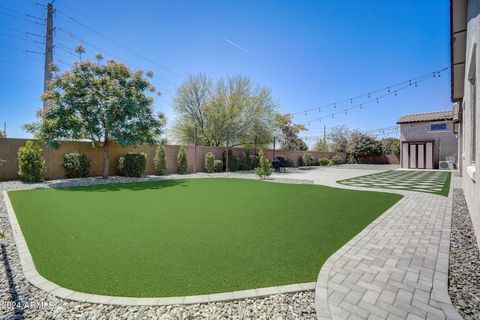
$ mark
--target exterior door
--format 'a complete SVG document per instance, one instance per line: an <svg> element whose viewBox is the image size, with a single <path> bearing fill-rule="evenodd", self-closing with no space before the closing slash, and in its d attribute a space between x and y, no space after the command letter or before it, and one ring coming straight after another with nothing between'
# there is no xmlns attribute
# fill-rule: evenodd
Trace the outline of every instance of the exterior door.
<svg viewBox="0 0 480 320"><path fill-rule="evenodd" d="M409 162L409 168L417 168L417 144L410 144Z"/></svg>

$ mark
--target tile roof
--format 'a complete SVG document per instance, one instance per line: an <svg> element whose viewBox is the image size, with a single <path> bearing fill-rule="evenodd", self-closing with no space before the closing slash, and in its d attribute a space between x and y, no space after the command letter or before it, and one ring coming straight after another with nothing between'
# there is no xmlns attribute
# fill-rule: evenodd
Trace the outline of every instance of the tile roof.
<svg viewBox="0 0 480 320"><path fill-rule="evenodd" d="M409 123L422 122L436 121L447 120L452 120L453 118L453 114L452 110L444 110L446 111L429 112L423 113L411 114L403 115L398 119L397 124Z"/></svg>

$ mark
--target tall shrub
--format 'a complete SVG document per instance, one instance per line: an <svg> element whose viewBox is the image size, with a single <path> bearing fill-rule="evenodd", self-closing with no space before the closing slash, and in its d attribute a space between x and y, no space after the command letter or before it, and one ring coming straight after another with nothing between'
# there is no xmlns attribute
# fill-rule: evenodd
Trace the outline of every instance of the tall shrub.
<svg viewBox="0 0 480 320"><path fill-rule="evenodd" d="M177 172L180 174L186 174L188 169L188 166L186 153L183 145L181 145L180 149L177 156Z"/></svg>
<svg viewBox="0 0 480 320"><path fill-rule="evenodd" d="M147 157L145 153L137 153L131 152L119 158L118 168L119 172L122 176L131 177L142 177L145 171L147 163Z"/></svg>
<svg viewBox="0 0 480 320"><path fill-rule="evenodd" d="M26 182L37 182L42 180L43 174L45 170L45 161L42 155L42 149L32 141L27 141L24 146L18 149L18 164L19 168L18 173L21 179Z"/></svg>
<svg viewBox="0 0 480 320"><path fill-rule="evenodd" d="M215 157L213 153L211 152L207 152L205 155L205 170L207 173L211 173L215 172Z"/></svg>
<svg viewBox="0 0 480 320"><path fill-rule="evenodd" d="M68 178L79 178L88 176L89 171L90 167L90 161L85 153L77 152L64 154L64 162L63 166L65 170L66 176Z"/></svg>
<svg viewBox="0 0 480 320"><path fill-rule="evenodd" d="M156 172L159 175L164 175L166 171L166 160L165 147L163 144L159 144L157 148L156 147L156 151L154 159L154 164Z"/></svg>
<svg viewBox="0 0 480 320"><path fill-rule="evenodd" d="M240 166L240 162L238 157L234 154L232 149L228 149L228 171L232 172L238 170ZM223 152L223 157L224 169L226 172L226 154L227 153Z"/></svg>
<svg viewBox="0 0 480 320"><path fill-rule="evenodd" d="M270 166L270 162L266 159L264 155L263 150L260 150L259 155L259 165L255 170L256 174L262 179L264 179L272 174L272 170Z"/></svg>
<svg viewBox="0 0 480 320"><path fill-rule="evenodd" d="M245 149L245 154L243 158L241 159L240 164L240 169L243 170L248 171L253 169L254 161L252 158L252 156L250 151L247 147L247 149Z"/></svg>
<svg viewBox="0 0 480 320"><path fill-rule="evenodd" d="M313 158L311 153L307 152L305 152L302 157L303 163L303 165L308 167L309 166L313 165Z"/></svg>

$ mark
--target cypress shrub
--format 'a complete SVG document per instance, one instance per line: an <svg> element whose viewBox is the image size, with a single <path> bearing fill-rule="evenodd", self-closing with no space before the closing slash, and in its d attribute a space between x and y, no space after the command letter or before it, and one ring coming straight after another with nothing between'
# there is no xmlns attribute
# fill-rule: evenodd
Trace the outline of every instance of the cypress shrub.
<svg viewBox="0 0 480 320"><path fill-rule="evenodd" d="M259 155L259 165L255 170L256 174L262 179L264 179L272 174L272 170L270 166L270 162L266 159L264 155L263 150L260 150Z"/></svg>
<svg viewBox="0 0 480 320"><path fill-rule="evenodd" d="M183 144L180 148L180 149L177 156L177 172L180 174L186 174L188 169L188 166L186 153Z"/></svg>
<svg viewBox="0 0 480 320"><path fill-rule="evenodd" d="M208 151L205 155L205 170L207 173L211 173L215 172L215 158L213 153L209 152ZM223 164L222 165L223 167Z"/></svg>
<svg viewBox="0 0 480 320"><path fill-rule="evenodd" d="M161 143L156 149L156 151L154 159L154 164L157 175L164 175L166 171L166 161L165 146Z"/></svg>

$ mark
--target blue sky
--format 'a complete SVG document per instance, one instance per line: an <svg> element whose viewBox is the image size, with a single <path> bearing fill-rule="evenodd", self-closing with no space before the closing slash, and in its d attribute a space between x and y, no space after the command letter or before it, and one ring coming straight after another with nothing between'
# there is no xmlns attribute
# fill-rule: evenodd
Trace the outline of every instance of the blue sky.
<svg viewBox="0 0 480 320"><path fill-rule="evenodd" d="M171 106L172 96L186 74L202 72L214 78L238 73L249 76L256 82L271 88L282 112L296 112L360 94L449 66L449 17L448 0L421 1L417 0L276 1L132 1L56 0L55 58L61 68L66 68L76 57L67 52L82 42L91 58L97 52L102 52L105 57L121 60L133 67L155 71L154 83L163 95L155 100L155 109L165 112L171 123L174 118ZM0 2L0 122L7 122L7 132L10 137L28 137L20 126L35 119L35 111L41 104L39 99L43 86L43 56L35 52L43 52L42 37L45 29L35 17L44 17L45 9L31 0L7 0ZM321 121L312 121L307 136L322 134L324 124L329 127L341 124L364 130L393 126L400 114L449 109L449 72L444 72L441 78L434 78L372 104L362 110L358 109ZM321 112L295 115L295 121L302 123L328 114L333 111L325 108Z"/></svg>

